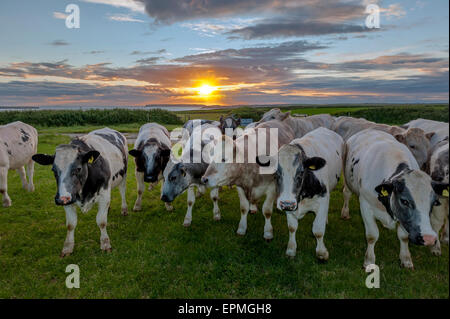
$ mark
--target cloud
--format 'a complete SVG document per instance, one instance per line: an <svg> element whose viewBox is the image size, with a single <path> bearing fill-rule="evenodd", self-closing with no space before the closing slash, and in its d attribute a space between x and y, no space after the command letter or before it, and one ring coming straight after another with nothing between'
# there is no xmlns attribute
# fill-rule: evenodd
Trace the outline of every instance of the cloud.
<svg viewBox="0 0 450 319"><path fill-rule="evenodd" d="M125 8L134 11L144 13L144 5L138 1L132 0L82 0L82 1L91 3L108 5L113 6L119 8Z"/></svg>
<svg viewBox="0 0 450 319"><path fill-rule="evenodd" d="M159 49L161 50L151 51L142 51L136 50L131 52L130 55L142 55L159 54L163 54L167 53L167 50L165 49Z"/></svg>
<svg viewBox="0 0 450 319"><path fill-rule="evenodd" d="M101 54L105 53L105 51L99 50L92 50L94 51L84 52L84 54L90 54L94 55Z"/></svg>
<svg viewBox="0 0 450 319"><path fill-rule="evenodd" d="M55 40L50 43L48 43L49 45L56 46L66 46L70 45L69 43L64 40Z"/></svg>
<svg viewBox="0 0 450 319"><path fill-rule="evenodd" d="M68 16L67 14L59 12L53 12L53 17L56 19L60 19L65 20Z"/></svg>
<svg viewBox="0 0 450 319"><path fill-rule="evenodd" d="M136 61L136 63L144 65L153 64L154 64L161 58L159 57L149 57L151 58L140 59Z"/></svg>
<svg viewBox="0 0 450 319"><path fill-rule="evenodd" d="M112 15L109 15L108 18L109 20L121 22L131 22L146 23L143 20L135 18L129 14L116 14Z"/></svg>

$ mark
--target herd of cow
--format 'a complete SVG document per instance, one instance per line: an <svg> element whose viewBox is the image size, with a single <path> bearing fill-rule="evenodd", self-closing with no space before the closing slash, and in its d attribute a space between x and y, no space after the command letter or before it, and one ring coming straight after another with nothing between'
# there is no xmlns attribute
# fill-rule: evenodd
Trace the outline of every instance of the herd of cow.
<svg viewBox="0 0 450 319"><path fill-rule="evenodd" d="M142 198L147 182L153 188L162 179L161 198L168 210L173 210L172 203L178 195L187 190L187 211L183 226L191 226L194 201L210 187L214 220L220 220L219 193L223 186L235 186L239 196L241 217L237 233L243 236L247 230L247 214L257 212L259 200L263 198L262 212L265 219L264 238L270 241L273 237L271 218L274 204L286 214L289 233L289 240L286 252L287 256L295 256L297 244L295 236L299 220L309 212L315 213L312 231L317 241L316 255L319 260L328 260L329 254L324 242L331 193L344 173L344 204L341 215L343 219L349 219L349 202L352 192L358 196L368 245L363 266L375 263L374 247L379 235L376 219L389 229L396 229L400 244L400 258L402 266L409 268L414 267L407 243L430 246L432 254L441 255L440 241L448 244L449 146L449 124L421 119L412 121L400 127L374 123L364 119L348 117L333 117L327 114L297 118L273 108L257 122L249 125L243 130L239 128L240 122L232 117L221 118L220 122L201 120L187 122L177 144L182 146L181 155L176 154L173 137L165 127L152 122L141 127L133 149L128 152L127 140L123 134L108 128L97 130L73 140L67 145L57 146L54 155L37 154L38 134L34 128L19 121L0 127L0 190L5 208L12 204L7 191L7 174L9 169L17 169L24 188L34 192L33 178L34 162L44 165L51 165L57 184L55 203L65 207L67 234L61 256L72 254L74 247L74 233L77 223L76 205L85 213L98 203L97 223L101 231L100 243L102 251L112 250L106 228L112 188L118 187L122 198L122 214L127 216L126 185L128 154L135 158L138 196L134 206L135 211L142 211ZM257 149L277 146L276 169L271 174L261 174L261 168L270 164L274 157L248 151L254 141ZM268 134L266 141L257 137L274 129L278 134ZM226 143L232 146L232 152L223 151ZM200 155L201 161L192 161L196 155ZM201 143L196 142L194 136L201 136Z"/></svg>

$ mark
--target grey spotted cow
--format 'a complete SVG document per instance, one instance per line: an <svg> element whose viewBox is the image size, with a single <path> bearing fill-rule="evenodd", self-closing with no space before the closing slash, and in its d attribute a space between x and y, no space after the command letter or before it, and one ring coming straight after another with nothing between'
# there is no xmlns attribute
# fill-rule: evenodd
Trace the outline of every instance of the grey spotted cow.
<svg viewBox="0 0 450 319"><path fill-rule="evenodd" d="M0 127L0 192L3 198L3 206L7 207L11 206L11 200L8 194L7 179L9 170L15 169L19 173L22 183L23 188L31 192L34 191L33 175L34 173L34 163L32 160L32 156L37 153L38 135L36 129L31 126L21 122L15 122ZM27 180L27 175L25 171L25 167L26 165L28 176L28 183Z"/></svg>
<svg viewBox="0 0 450 319"><path fill-rule="evenodd" d="M67 145L59 145L56 149L54 155L39 154L33 155L33 160L42 165L51 165L57 184L57 192L55 198L56 205L64 206L66 217L67 235L61 255L62 257L72 254L74 247L74 234L77 223L77 213L75 205L79 206L85 214L98 202L98 211L96 220L101 232L100 241L102 251L111 251L110 239L107 233L107 217L110 206L112 188L119 187L122 200L122 214L127 216L126 189L126 183L128 156L128 150L126 138L121 133L108 128L104 128L75 139Z"/></svg>
<svg viewBox="0 0 450 319"><path fill-rule="evenodd" d="M150 190L161 180L163 179L163 172L169 160L171 151L171 144L169 132L165 127L156 123L148 123L141 127L133 149L128 153L135 158L136 170L136 178L138 190L138 196L134 207L134 211L142 211L142 197L145 190L145 183L151 183L149 189ZM166 203L166 209L170 211L174 208Z"/></svg>

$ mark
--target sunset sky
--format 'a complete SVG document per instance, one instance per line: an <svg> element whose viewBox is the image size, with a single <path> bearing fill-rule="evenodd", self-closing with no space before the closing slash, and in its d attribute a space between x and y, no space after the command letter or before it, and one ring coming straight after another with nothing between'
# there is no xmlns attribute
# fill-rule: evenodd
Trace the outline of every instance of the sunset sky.
<svg viewBox="0 0 450 319"><path fill-rule="evenodd" d="M384 103L449 102L449 0L404 0L382 1L356 0L125 0L44 0L40 1L0 0L0 105L86 105L209 104L231 105L242 104L335 103ZM381 29L369 29L365 26L366 6L372 2L381 7ZM67 29L65 7L72 3L80 7L80 29Z"/></svg>

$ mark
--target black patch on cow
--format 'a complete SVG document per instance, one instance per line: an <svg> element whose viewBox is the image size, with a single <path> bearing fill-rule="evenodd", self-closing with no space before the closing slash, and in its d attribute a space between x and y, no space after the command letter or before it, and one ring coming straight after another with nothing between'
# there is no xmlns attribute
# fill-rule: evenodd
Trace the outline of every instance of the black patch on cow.
<svg viewBox="0 0 450 319"><path fill-rule="evenodd" d="M12 154L11 150L8 149L7 152L11 157L12 155Z"/></svg>
<svg viewBox="0 0 450 319"><path fill-rule="evenodd" d="M317 179L313 172L307 169L305 169L302 178L301 190L300 192L299 201L300 201L305 198L312 198L317 195L318 196L322 197L326 194L327 190L326 186Z"/></svg>
<svg viewBox="0 0 450 319"><path fill-rule="evenodd" d="M448 163L449 159L449 153L448 149L439 154L435 164L437 164L436 165L431 173L431 178L435 181L441 182L445 180L445 179L449 174L449 167Z"/></svg>
<svg viewBox="0 0 450 319"><path fill-rule="evenodd" d="M119 133L115 131L113 131L114 133L113 134L119 137L120 143L117 140L113 135L109 134L100 133L96 132L95 135L97 135L108 141L108 142L116 147L121 152L123 160L123 167L119 172L122 177L124 177L127 172L127 167L128 159L127 161L128 156L125 148L125 140L123 136Z"/></svg>
<svg viewBox="0 0 450 319"><path fill-rule="evenodd" d="M147 179L150 180L150 178L157 179L160 173L164 171L170 158L170 149L167 145L160 143L157 139L153 138L149 138L148 140L140 142L136 150L140 152L140 156L135 156L136 170L150 176L146 176ZM156 146L157 150L153 155L153 167L147 167L150 159L149 159L144 151L145 147Z"/></svg>
<svg viewBox="0 0 450 319"><path fill-rule="evenodd" d="M21 138L23 142L27 142L30 138L29 132L28 134L24 129L20 129L21 134L22 134Z"/></svg>
<svg viewBox="0 0 450 319"><path fill-rule="evenodd" d="M8 142L4 142L4 145L7 147L9 147L7 143Z"/></svg>

